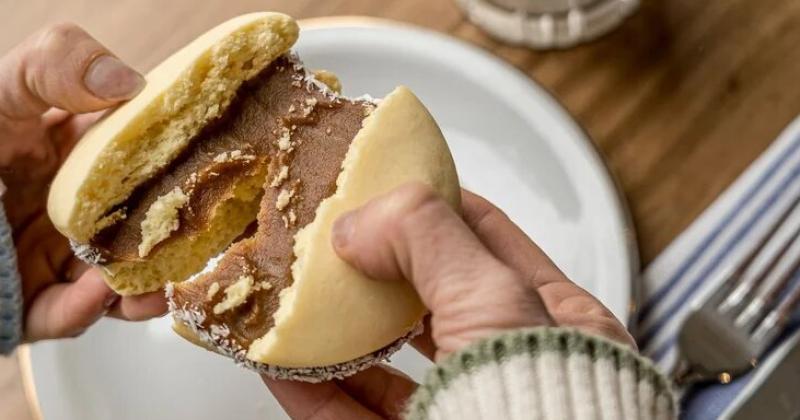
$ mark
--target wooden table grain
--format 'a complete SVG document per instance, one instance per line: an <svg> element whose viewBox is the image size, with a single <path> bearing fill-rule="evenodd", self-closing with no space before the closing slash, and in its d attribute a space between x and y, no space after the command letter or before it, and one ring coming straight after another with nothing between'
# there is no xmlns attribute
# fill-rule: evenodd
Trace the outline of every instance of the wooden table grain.
<svg viewBox="0 0 800 420"><path fill-rule="evenodd" d="M31 32L47 24L67 20L77 22L137 69L147 70L179 46L220 21L245 12L267 9L285 12L299 18L338 15L366 15L401 20L451 34L479 46L512 63L551 92L586 129L616 175L631 208L643 263L648 263L757 157L800 111L800 2L793 0L759 2L740 0L713 2L690 0L644 0L640 10L617 31L595 42L566 51L537 52L497 43L466 21L452 0L166 0L0 0L0 52L5 52ZM0 418L29 419L13 361L0 359Z"/></svg>

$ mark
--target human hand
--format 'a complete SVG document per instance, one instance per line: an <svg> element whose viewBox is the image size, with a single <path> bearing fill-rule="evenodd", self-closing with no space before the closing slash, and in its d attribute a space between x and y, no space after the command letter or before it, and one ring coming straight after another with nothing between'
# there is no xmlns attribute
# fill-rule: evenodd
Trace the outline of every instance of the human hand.
<svg viewBox="0 0 800 420"><path fill-rule="evenodd" d="M411 281L431 313L427 331L412 344L427 357L439 360L477 340L511 329L539 326L567 326L633 346L634 342L622 324L593 296L569 280L529 238L504 214L485 199L466 191L462 193L463 219L426 186L406 185L341 217L334 226L333 246L341 257L376 281ZM359 418L399 418L406 400L417 387L409 378L385 366L377 366L342 381L312 384L264 379L271 391L292 418L318 419Z"/></svg>
<svg viewBox="0 0 800 420"><path fill-rule="evenodd" d="M166 313L166 304L161 293L119 298L105 283L98 269L91 268L75 258L66 239L55 230L46 213L47 190L56 171L83 132L101 116L99 112L135 96L144 85L143 77L124 64L83 30L72 24L57 24L32 35L0 59L0 176L8 188L3 200L13 232L22 282L25 313L24 334L25 341L76 336L105 314L128 320L139 320Z"/></svg>

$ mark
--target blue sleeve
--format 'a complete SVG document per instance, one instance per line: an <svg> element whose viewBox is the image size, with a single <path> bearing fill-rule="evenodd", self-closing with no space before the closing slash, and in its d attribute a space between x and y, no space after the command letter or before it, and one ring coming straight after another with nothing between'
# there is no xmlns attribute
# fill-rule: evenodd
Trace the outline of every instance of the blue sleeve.
<svg viewBox="0 0 800 420"><path fill-rule="evenodd" d="M23 309L20 276L18 271L15 251L11 228L6 216L4 206L0 202L0 354L7 355L11 353L21 341Z"/></svg>

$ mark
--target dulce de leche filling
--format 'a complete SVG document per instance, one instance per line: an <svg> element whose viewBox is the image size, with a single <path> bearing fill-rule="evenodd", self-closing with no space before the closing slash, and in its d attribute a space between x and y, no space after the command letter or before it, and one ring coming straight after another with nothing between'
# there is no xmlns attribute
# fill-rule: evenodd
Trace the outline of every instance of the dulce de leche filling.
<svg viewBox="0 0 800 420"><path fill-rule="evenodd" d="M259 177L263 190L255 231L229 247L214 269L187 282L174 284L172 299L176 307L202 314L200 329L223 331L231 347L247 349L253 341L265 335L274 323L272 315L278 306L278 292L292 284L291 266L294 261L293 247L296 231L314 220L316 209L321 201L334 193L342 162L351 142L375 104L365 100L351 100L337 96L309 77L302 66L289 57L282 57L274 62L257 77L240 88L235 101L218 121L210 125L193 140L190 147L161 174L142 187L116 209L115 222L95 237L91 245L101 250L109 261L138 261L180 235L193 235L204 230L219 204L230 198L235 185L248 177ZM163 216L169 223L149 223L157 215ZM153 224L162 235L151 235L145 231Z"/></svg>

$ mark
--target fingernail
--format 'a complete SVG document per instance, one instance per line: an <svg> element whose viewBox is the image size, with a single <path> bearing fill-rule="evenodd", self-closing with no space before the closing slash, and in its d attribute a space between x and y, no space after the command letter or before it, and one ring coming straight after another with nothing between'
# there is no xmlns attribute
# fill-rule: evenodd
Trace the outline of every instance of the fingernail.
<svg viewBox="0 0 800 420"><path fill-rule="evenodd" d="M117 302L120 297L118 294L112 292L105 300L103 304L106 309L110 308L112 306Z"/></svg>
<svg viewBox="0 0 800 420"><path fill-rule="evenodd" d="M332 231L332 240L335 248L340 249L346 247L351 240L354 233L355 225L355 211L351 211L346 213L345 213L338 218L334 224Z"/></svg>
<svg viewBox="0 0 800 420"><path fill-rule="evenodd" d="M89 66L84 76L84 83L87 89L99 98L110 100L120 100L131 99L143 89L145 84L145 79L137 72L115 57L110 55L99 55Z"/></svg>

